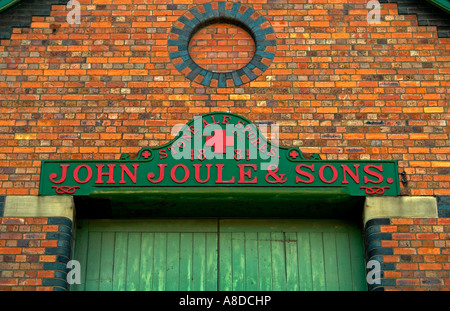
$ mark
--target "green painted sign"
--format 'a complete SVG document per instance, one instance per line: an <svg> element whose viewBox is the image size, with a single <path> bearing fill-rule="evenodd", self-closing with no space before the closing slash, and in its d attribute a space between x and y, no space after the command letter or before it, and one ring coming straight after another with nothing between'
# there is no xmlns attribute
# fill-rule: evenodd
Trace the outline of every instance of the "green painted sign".
<svg viewBox="0 0 450 311"><path fill-rule="evenodd" d="M357 161L321 160L319 155L313 154L307 157L297 148L283 147L276 145L277 130L275 125L271 126L272 141L266 139L267 127L263 126L258 127L247 119L235 114L222 112L206 114L195 118L182 127L177 137L163 146L141 149L135 157L125 153L117 160L85 161L81 160L67 161L42 161L39 195L88 195L96 191L121 191L167 187L208 187L212 188L237 187L287 187L301 190L321 187L325 188L336 187L352 196L379 195L399 195L398 169L396 161Z"/></svg>

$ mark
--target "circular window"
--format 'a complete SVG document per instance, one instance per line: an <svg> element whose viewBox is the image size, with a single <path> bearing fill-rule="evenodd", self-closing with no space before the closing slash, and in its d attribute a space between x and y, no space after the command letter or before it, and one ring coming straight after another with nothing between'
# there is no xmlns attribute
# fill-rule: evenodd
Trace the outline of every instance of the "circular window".
<svg viewBox="0 0 450 311"><path fill-rule="evenodd" d="M246 31L239 27L228 24L214 24L203 28L196 33L190 40L189 51L190 56L197 65L209 71L216 72L231 72L242 68L250 62L254 55L255 47L253 39Z"/></svg>
<svg viewBox="0 0 450 311"><path fill-rule="evenodd" d="M215 2L199 5L192 8L182 15L174 24L169 34L168 41L168 48L169 56L176 69L189 79L205 86L218 87L230 87L239 86L255 79L267 69L275 56L276 46L276 37L273 29L265 17L251 8L238 3L224 2ZM228 39L236 31L235 38L241 38L241 43L248 42L240 55L239 40L229 39L223 41L219 47L207 46L200 47L206 43L201 39L208 37L201 35L215 34L216 40L210 40L218 43L221 35L226 34ZM216 58L213 54L214 50L218 51Z"/></svg>

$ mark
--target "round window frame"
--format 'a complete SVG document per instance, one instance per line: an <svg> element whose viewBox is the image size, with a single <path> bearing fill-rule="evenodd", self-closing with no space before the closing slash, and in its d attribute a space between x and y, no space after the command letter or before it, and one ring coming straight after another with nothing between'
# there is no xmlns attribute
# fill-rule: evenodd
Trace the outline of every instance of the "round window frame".
<svg viewBox="0 0 450 311"><path fill-rule="evenodd" d="M169 57L172 63L179 72L183 74L190 80L204 86L221 88L241 86L255 79L268 69L275 56L276 48L276 38L275 33L269 21L262 15L252 8L238 3L220 1L208 3L196 6L190 9L180 16L171 28L168 39L168 45ZM229 72L216 72L210 71L199 66L191 57L189 53L189 45L192 38L199 30L205 27L220 23L230 24L241 28L247 32L252 38L255 44L255 50L252 59L244 66L237 70Z"/></svg>

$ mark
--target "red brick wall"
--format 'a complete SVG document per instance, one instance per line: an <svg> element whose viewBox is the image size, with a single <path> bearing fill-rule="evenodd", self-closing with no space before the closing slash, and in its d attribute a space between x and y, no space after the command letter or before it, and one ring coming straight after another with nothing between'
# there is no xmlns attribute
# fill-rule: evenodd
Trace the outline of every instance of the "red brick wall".
<svg viewBox="0 0 450 311"><path fill-rule="evenodd" d="M189 45L191 58L201 67L213 72L229 72L240 69L250 62L254 54L255 44L252 38L246 31L239 27L227 24L214 24L202 29L193 36Z"/></svg>
<svg viewBox="0 0 450 311"><path fill-rule="evenodd" d="M81 26L70 26L65 21L68 10L63 6L54 5L50 17L34 17L30 28L16 28L10 40L1 40L0 51L0 156L0 194L37 194L41 159L116 159L123 153L135 153L143 147L159 145L171 139L170 131L174 124L184 123L198 114L227 109L255 121L273 121L281 126L280 143L286 146L297 146L307 153L320 153L323 159L381 159L398 160L400 171L406 170L409 182L401 191L406 195L450 195L450 131L448 105L449 101L450 39L437 38L436 27L419 27L415 15L398 15L396 4L382 4L381 25L369 25L366 20L365 0L331 1L308 1L304 3L243 2L263 14L271 23L277 36L277 52L270 68L255 80L236 88L207 88L190 81L171 64L167 50L167 36L174 21L193 5L191 1L155 3L112 1L86 1L81 1Z"/></svg>
<svg viewBox="0 0 450 311"><path fill-rule="evenodd" d="M0 218L0 291L19 291L23 290L30 291L45 291L59 289L66 289L68 285L64 284L66 273L65 265L69 259L68 255L70 252L70 243L66 240L71 240L71 234L65 234L61 232L70 232L71 228L66 226L72 222L65 220L61 220L57 218L38 217L40 218Z"/></svg>
<svg viewBox="0 0 450 311"><path fill-rule="evenodd" d="M372 242L377 241L376 235L380 236L378 248L368 248L377 256L373 257L382 263L383 269L382 281L379 286L387 290L401 291L450 290L450 218L440 218L436 219L420 218L411 219L405 218L386 219L385 225L380 225L378 230L369 229L366 239ZM370 237L371 230L374 235Z"/></svg>

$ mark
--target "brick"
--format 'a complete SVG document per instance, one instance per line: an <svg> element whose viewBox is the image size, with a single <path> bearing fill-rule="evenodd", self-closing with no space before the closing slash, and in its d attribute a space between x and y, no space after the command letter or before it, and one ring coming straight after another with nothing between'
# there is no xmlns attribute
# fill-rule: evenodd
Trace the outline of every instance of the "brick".
<svg viewBox="0 0 450 311"><path fill-rule="evenodd" d="M393 234L392 236L394 240L414 240L415 238L415 234L411 234L403 233L402 234L396 233L398 234Z"/></svg>
<svg viewBox="0 0 450 311"><path fill-rule="evenodd" d="M1 247L0 250L0 254L20 254L22 253L22 249L21 248L5 247Z"/></svg>
<svg viewBox="0 0 450 311"><path fill-rule="evenodd" d="M418 233L417 235L417 239L424 240L437 239L439 238L439 234L435 233Z"/></svg>
<svg viewBox="0 0 450 311"><path fill-rule="evenodd" d="M436 263L419 263L419 269L422 270L441 270L442 268L442 264Z"/></svg>
<svg viewBox="0 0 450 311"><path fill-rule="evenodd" d="M418 254L440 254L440 249L438 248L418 248L417 251Z"/></svg>
<svg viewBox="0 0 450 311"><path fill-rule="evenodd" d="M411 263L400 263L396 264L396 269L399 270L417 270L418 266L417 264Z"/></svg>

